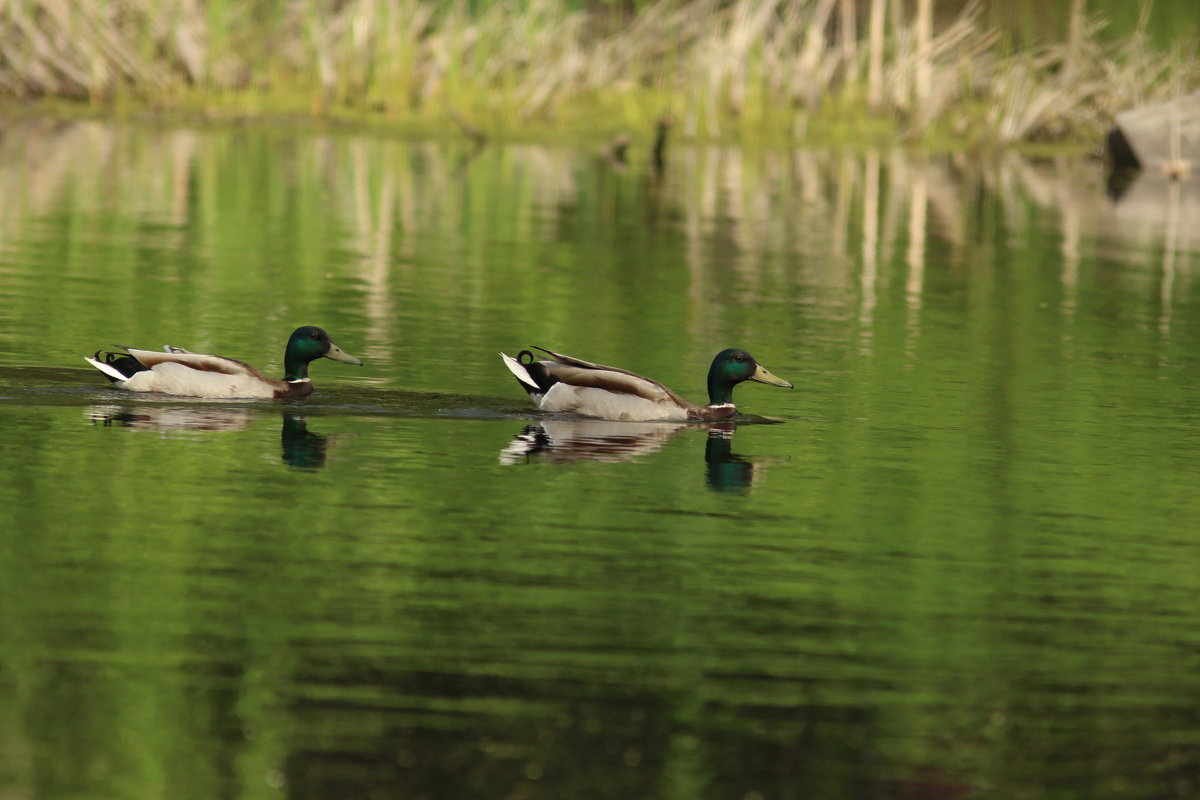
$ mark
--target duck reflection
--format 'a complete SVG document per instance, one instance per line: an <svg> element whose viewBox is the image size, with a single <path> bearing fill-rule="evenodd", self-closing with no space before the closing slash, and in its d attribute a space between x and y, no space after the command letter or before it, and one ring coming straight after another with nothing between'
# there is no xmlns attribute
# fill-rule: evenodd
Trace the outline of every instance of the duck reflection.
<svg viewBox="0 0 1200 800"><path fill-rule="evenodd" d="M326 436L309 431L307 427L307 417L288 413L284 414L281 435L281 457L283 461L293 467L301 469L319 469L325 465L328 443Z"/></svg>
<svg viewBox="0 0 1200 800"><path fill-rule="evenodd" d="M736 428L735 423L724 423L709 427L705 448L706 476L706 486L717 491L741 491L749 488L754 479L755 463L746 457L735 454L732 450L733 433Z"/></svg>
<svg viewBox="0 0 1200 800"><path fill-rule="evenodd" d="M192 432L227 432L245 430L254 420L262 418L263 413L250 409L196 406L157 406L146 404L129 406L113 405L101 405L88 408L86 413L93 422L108 427L123 427L155 431L165 435ZM281 439L281 460L290 466L302 469L317 469L323 467L327 458L328 437L308 430L307 416L285 411L282 418Z"/></svg>
<svg viewBox="0 0 1200 800"><path fill-rule="evenodd" d="M155 431L166 434L177 432L198 431L235 431L245 429L256 416L247 409L238 409L197 406L168 406L158 407L151 405L124 406L120 405L101 405L88 408L86 413L93 422L108 427L125 427Z"/></svg>
<svg viewBox="0 0 1200 800"><path fill-rule="evenodd" d="M680 422L620 422L592 419L546 418L526 426L499 454L500 464L511 464L536 461L552 463L566 463L585 460L608 462L624 461L637 456L657 452L671 439L683 431L695 426Z"/></svg>
<svg viewBox="0 0 1200 800"><path fill-rule="evenodd" d="M506 465L537 462L559 464L582 461L618 462L658 452L674 437L685 431L705 430L708 436L705 445L706 485L716 491L740 491L749 488L756 479L756 471L765 468L765 461L733 453L732 443L737 424L731 420L706 424L663 422L619 422L591 419L547 418L527 425L499 454L499 462Z"/></svg>

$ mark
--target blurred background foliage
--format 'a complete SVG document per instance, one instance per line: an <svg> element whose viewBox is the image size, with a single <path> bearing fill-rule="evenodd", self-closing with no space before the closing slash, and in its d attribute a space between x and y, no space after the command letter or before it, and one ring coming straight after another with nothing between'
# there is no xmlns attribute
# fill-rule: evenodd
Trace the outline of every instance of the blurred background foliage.
<svg viewBox="0 0 1200 800"><path fill-rule="evenodd" d="M933 0L660 0L653 2L558 0L397 0L13 0L0 7L0 93L19 100L55 98L97 109L173 111L218 116L309 115L444 132L458 124L474 136L603 135L629 130L648 137L660 118L690 138L786 141L906 138L961 146L1094 140L1117 110L1174 96L1200 86L1196 44L1200 13L1189 0L1131 3L1103 0L940 2Z"/></svg>

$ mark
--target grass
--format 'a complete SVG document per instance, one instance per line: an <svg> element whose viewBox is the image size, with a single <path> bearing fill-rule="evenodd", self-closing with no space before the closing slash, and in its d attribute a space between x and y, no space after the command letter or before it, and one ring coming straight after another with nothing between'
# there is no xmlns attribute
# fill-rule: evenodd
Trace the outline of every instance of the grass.
<svg viewBox="0 0 1200 800"><path fill-rule="evenodd" d="M689 138L793 140L851 135L988 145L1094 139L1117 110L1200 87L1200 64L1193 48L1157 49L1146 34L1149 3L1134 35L1106 42L1103 19L1088 15L1084 0L1073 0L1070 28L1063 40L1012 50L973 4L953 19L935 21L930 0L910 5L893 0L665 0L624 11L602 3L581 11L561 0L499 0L473 13L465 2L418 0L10 0L0 5L0 92L14 99L64 98L99 110L139 108L161 111L244 116L290 114L418 128L452 127L447 108L490 136L521 136L530 131L586 131L599 137L632 128L649 132L657 118L670 117L677 132Z"/></svg>

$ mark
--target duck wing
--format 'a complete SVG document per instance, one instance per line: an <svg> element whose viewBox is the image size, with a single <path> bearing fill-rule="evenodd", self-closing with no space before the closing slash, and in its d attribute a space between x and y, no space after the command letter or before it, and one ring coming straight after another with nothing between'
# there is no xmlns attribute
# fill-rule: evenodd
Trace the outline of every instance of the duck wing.
<svg viewBox="0 0 1200 800"><path fill-rule="evenodd" d="M179 348L171 348L171 352L163 352L124 347L125 351L143 365L151 369L157 365L167 363L176 363L203 372L208 372L270 380L262 372L246 363L235 359L211 355L193 353Z"/></svg>
<svg viewBox="0 0 1200 800"><path fill-rule="evenodd" d="M652 402L676 405L685 409L694 406L661 383L624 369L597 364L561 354L544 348L533 347L550 356L553 360L539 362L550 376L565 384L580 387L597 388L616 393L636 395Z"/></svg>

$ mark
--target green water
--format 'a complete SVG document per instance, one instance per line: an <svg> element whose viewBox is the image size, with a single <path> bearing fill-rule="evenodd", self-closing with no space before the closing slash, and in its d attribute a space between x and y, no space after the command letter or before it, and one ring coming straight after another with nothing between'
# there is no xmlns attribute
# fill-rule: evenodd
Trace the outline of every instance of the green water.
<svg viewBox="0 0 1200 800"><path fill-rule="evenodd" d="M1146 178L1114 205L1094 164L916 158L902 153L753 152L676 147L659 177L638 157L622 171L579 151L526 147L489 148L259 129L195 131L92 123L32 123L7 127L0 148L0 794L6 798L1064 798L1156 798L1200 796L1200 213L1193 189ZM496 354L534 344L641 371L700 401L708 362L720 348L742 346L797 389L741 385L734 396L748 419L720 429L540 421ZM122 394L81 360L100 347L173 345L239 357L282 375L282 343L297 324L319 324L366 366L314 362L315 395L302 402L194 402Z"/></svg>

